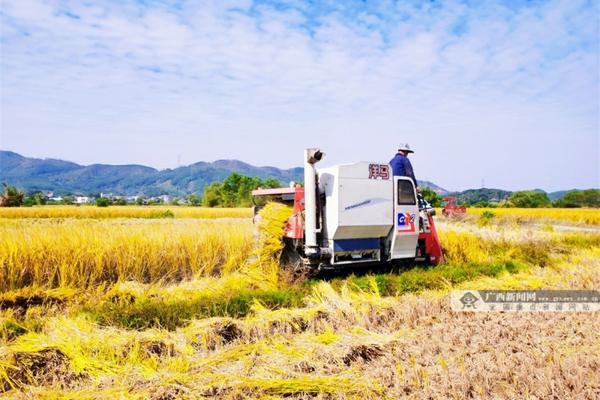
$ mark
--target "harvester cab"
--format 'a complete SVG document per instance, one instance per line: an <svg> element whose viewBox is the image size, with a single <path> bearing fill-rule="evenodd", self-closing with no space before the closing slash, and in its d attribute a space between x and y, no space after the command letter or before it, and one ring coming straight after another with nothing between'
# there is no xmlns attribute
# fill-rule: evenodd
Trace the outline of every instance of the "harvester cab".
<svg viewBox="0 0 600 400"><path fill-rule="evenodd" d="M304 187L299 185L278 189L257 189L251 193L257 199L265 197L293 205L293 212L286 224L284 238L287 252L292 252L305 267L318 270L331 269L340 269L351 266L389 264L398 264L402 262L421 261L436 264L442 260L442 252L433 217L434 209L418 206L426 203L420 202L413 182L409 177L393 176L389 163L361 162L338 165L318 170L314 167L325 155L319 149L306 149L304 162Z"/></svg>

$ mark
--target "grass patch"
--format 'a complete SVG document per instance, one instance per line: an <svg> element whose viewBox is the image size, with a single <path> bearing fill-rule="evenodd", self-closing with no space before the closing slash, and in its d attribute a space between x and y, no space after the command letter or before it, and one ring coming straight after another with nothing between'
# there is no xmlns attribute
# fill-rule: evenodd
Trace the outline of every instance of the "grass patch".
<svg viewBox="0 0 600 400"><path fill-rule="evenodd" d="M515 273L526 269L530 266L510 261L502 263L487 264L451 265L447 264L435 267L416 267L400 273L379 274L374 276L374 280L372 276L351 276L346 280L337 279L332 282L334 287L339 288L345 281L363 290L370 290L373 280L381 296L393 296L411 292L417 292L429 289L441 289L450 285L454 285L484 276L496 277L504 273Z"/></svg>
<svg viewBox="0 0 600 400"><path fill-rule="evenodd" d="M259 302L268 309L274 309L286 307L296 307L302 305L303 293L290 288L283 290L258 290L244 289L227 297L204 295L200 294L189 299L180 299L173 301L166 297L158 296L147 296L137 299L123 299L103 302L96 306L85 306L82 311L92 315L93 319L103 325L110 325L133 329L144 329L155 327L172 330L185 325L193 318L202 318L218 316L239 317L247 316L255 302Z"/></svg>

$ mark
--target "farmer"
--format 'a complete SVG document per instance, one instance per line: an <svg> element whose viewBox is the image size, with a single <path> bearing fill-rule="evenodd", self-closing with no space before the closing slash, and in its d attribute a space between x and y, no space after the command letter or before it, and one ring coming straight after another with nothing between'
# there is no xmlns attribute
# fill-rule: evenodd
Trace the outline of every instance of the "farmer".
<svg viewBox="0 0 600 400"><path fill-rule="evenodd" d="M413 153L409 145L406 143L399 146L398 152L390 162L394 176L405 176L410 178L413 180L415 187L418 187L417 180L416 180L410 160L408 158L408 154Z"/></svg>

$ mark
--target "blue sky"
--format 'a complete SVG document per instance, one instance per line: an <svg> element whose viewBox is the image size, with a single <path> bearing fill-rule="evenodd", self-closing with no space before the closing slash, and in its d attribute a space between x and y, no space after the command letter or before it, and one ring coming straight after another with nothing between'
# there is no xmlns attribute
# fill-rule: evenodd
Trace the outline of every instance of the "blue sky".
<svg viewBox="0 0 600 400"><path fill-rule="evenodd" d="M486 186L516 190L537 187L549 190L600 186L599 99L599 3L595 1L460 2L330 1L75 1L2 0L0 147L30 156L61 158L83 163L139 163L161 168L224 158L237 158L257 165L300 166L304 146L319 146L328 154L324 165L362 160L389 160L400 142L409 142L416 152L412 157L418 179L428 179L452 190Z"/></svg>

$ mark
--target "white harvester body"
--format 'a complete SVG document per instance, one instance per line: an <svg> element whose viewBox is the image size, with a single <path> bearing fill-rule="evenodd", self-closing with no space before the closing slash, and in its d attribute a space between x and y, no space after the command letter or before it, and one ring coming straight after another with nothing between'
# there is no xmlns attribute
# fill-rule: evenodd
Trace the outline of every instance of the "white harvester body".
<svg viewBox="0 0 600 400"><path fill-rule="evenodd" d="M391 167L388 163L374 162L361 162L337 165L317 170L315 166L325 155L317 149L305 149L304 186L296 185L288 188L255 190L252 196L279 196L280 201L293 203L294 213L286 223L285 236L286 248L298 256L305 266L318 269L341 268L350 265L392 263L402 260L422 259L435 264L441 261L442 254L433 219L433 210L423 206L424 201L420 202L413 180L404 176L393 176Z"/></svg>
<svg viewBox="0 0 600 400"><path fill-rule="evenodd" d="M390 261L394 259L414 258L419 234L419 213L415 189L410 178L391 176L389 165L372 162L358 162L351 164L344 164L317 170L318 192L325 201L322 209L321 248L327 248L331 265L371 261ZM403 205L398 202L398 186L403 197Z"/></svg>

